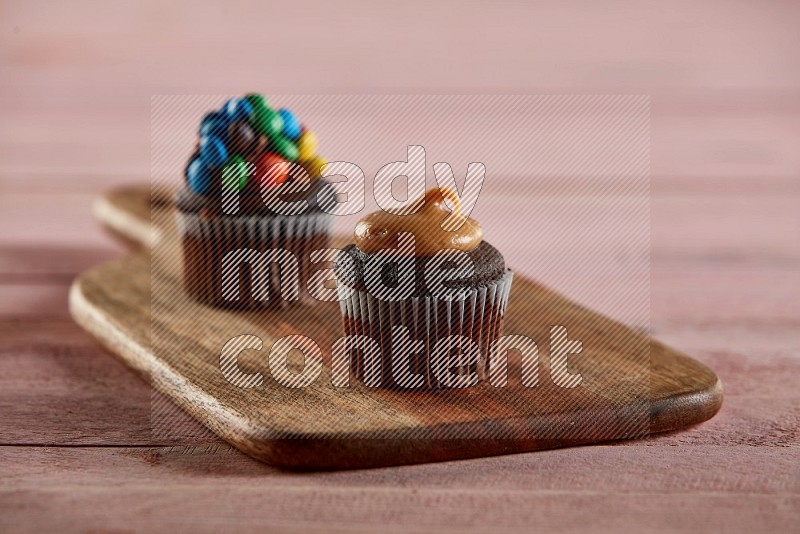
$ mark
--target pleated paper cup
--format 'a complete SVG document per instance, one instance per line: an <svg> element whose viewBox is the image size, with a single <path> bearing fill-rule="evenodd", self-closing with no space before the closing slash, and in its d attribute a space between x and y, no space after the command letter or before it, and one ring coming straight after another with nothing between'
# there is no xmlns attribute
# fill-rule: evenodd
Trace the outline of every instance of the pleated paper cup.
<svg viewBox="0 0 800 534"><path fill-rule="evenodd" d="M325 212L297 215L241 216L205 215L178 211L177 226L183 252L183 285L187 294L194 299L208 305L238 309L270 309L286 307L299 302L312 302L305 289L311 270L310 253L315 250L329 248L333 216ZM271 258L279 259L279 263L265 261ZM259 273L257 265L266 269ZM293 277L297 277L297 284L292 283Z"/></svg>
<svg viewBox="0 0 800 534"><path fill-rule="evenodd" d="M353 374L369 386L393 389L434 389L470 386L487 377L489 346L502 335L502 327L514 273L509 270L497 281L473 289L457 300L446 300L432 296L414 297L398 301L381 300L366 292L339 285L341 310L345 333L355 349L351 351L350 363Z"/></svg>

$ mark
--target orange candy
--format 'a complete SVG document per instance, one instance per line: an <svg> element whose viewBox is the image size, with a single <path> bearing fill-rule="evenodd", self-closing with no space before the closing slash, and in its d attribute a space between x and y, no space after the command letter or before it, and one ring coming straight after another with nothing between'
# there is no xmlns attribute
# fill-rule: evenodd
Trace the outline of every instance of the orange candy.
<svg viewBox="0 0 800 534"><path fill-rule="evenodd" d="M267 187L276 187L286 181L289 177L290 163L278 155L272 153L268 153L261 158L257 165L257 178L260 183Z"/></svg>

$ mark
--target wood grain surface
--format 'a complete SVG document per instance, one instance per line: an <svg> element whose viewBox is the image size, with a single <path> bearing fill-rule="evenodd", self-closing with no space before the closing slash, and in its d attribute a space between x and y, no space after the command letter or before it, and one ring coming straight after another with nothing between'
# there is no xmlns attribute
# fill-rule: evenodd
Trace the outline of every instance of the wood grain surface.
<svg viewBox="0 0 800 534"><path fill-rule="evenodd" d="M8 0L0 4L0 420L0 529L4 532L342 532L620 532L792 532L800 521L800 401L796 378L800 373L800 151L800 71L797 67L798 2L636 1L471 4L338 2L261 4L249 2L48 2ZM101 231L90 213L98 193L122 184L147 183L150 170L150 101L156 94L235 94L252 90L278 94L357 93L414 93L649 94L652 100L650 333L714 369L725 385L725 405L714 419L684 431L607 444L423 465L298 475L277 470L241 454L176 409L171 428L153 427L150 410L171 407L70 319L66 300L71 279L87 269L118 257L126 250ZM501 208L543 194L521 179L482 195L483 224L499 231L493 242L520 266L533 265L541 252L502 239L514 223ZM613 316L602 300L536 270L519 272L544 281L573 298Z"/></svg>

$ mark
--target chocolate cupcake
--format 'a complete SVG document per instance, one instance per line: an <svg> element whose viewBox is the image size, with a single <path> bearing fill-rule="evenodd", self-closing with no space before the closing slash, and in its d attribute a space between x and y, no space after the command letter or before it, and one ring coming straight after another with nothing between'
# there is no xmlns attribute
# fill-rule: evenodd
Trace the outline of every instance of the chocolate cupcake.
<svg viewBox="0 0 800 534"><path fill-rule="evenodd" d="M205 115L200 126L200 141L185 170L185 183L176 196L178 229L183 251L183 283L186 293L195 300L209 305L240 309L281 308L300 301L311 301L304 292L311 271L310 252L328 247L332 216L320 208L320 202L333 194L332 187L318 176L324 162L316 154L316 137L302 126L289 110L272 111L262 96L253 94L240 99L231 99L219 110Z"/></svg>
<svg viewBox="0 0 800 534"><path fill-rule="evenodd" d="M334 263L344 329L349 344L351 371L367 385L393 389L463 387L473 385L487 376L489 347L502 333L503 320L513 277L500 252L483 239L482 227L474 220L461 216L457 196L449 189L432 189L405 215L377 212L364 217L355 227L355 243L343 249ZM443 193L455 208L452 212L445 206Z"/></svg>

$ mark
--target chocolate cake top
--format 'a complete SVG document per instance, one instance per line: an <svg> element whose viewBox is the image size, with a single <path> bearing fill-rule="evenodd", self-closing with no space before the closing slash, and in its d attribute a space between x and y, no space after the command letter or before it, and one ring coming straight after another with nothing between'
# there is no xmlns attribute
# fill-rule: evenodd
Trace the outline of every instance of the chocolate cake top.
<svg viewBox="0 0 800 534"><path fill-rule="evenodd" d="M368 253L351 244L340 251L333 265L335 274L338 281L360 291L368 291L366 277L380 277L380 281L387 287L398 287L400 271L397 263L388 262L376 273L370 260L376 257L374 253ZM503 256L498 250L486 241L482 241L475 249L465 253L471 262L473 267L471 275L460 277L456 280L443 282L444 286L453 289L472 289L486 286L495 282L504 276L506 269ZM416 256L408 259L414 263L414 291L412 296L419 297L430 295L431 291L426 282L426 272L429 276L435 267L433 256ZM453 265L445 261L438 266L439 269L452 270Z"/></svg>

